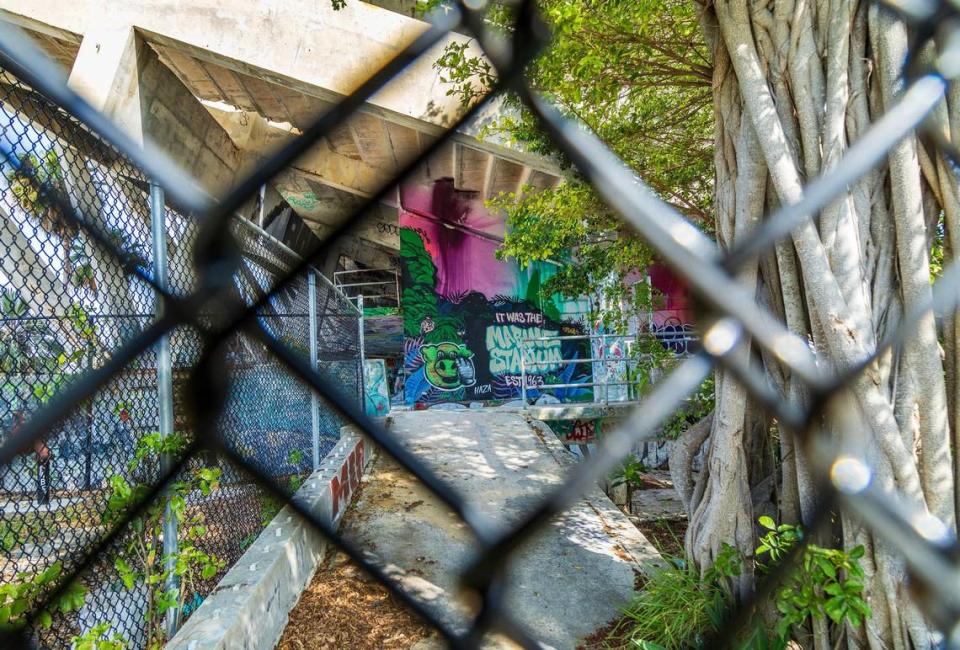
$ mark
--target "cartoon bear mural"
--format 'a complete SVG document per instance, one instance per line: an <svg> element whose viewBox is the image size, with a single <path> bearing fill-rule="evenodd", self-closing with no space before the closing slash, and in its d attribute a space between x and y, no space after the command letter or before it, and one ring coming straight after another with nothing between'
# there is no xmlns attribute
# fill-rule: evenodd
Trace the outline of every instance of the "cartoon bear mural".
<svg viewBox="0 0 960 650"><path fill-rule="evenodd" d="M514 260L499 260L496 256L505 228L502 217L489 213L473 194L454 190L451 179L440 179L430 188L405 186L401 191L400 227L404 340L404 397L407 404L458 401L512 400L521 396L521 350L526 349L528 397L535 399L545 392L563 401L591 401L591 377L590 363L563 363L567 360L590 358L590 347L587 341L538 340L546 338L586 333L583 306L543 293L541 284L557 271L550 265L537 264L521 269ZM551 384L569 385L565 388L547 389Z"/></svg>

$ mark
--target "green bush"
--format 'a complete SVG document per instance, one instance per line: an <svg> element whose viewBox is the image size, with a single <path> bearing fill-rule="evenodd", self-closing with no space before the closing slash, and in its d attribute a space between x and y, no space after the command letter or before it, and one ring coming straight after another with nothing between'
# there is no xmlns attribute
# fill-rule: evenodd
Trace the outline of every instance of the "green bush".
<svg viewBox="0 0 960 650"><path fill-rule="evenodd" d="M835 624L847 623L856 628L872 613L865 599L863 579L864 573L859 561L866 551L862 545L849 550L823 548L809 543L804 549L799 565L777 590L774 601L780 617L776 628L780 638L786 639L812 619L828 618ZM756 551L757 557L767 556L771 563L779 560L794 546L803 539L802 527L785 524L777 525L770 517L761 517L758 523L768 531L760 537L760 545ZM761 563L759 567L762 572L768 566Z"/></svg>
<svg viewBox="0 0 960 650"><path fill-rule="evenodd" d="M624 612L624 616L607 637L609 647L649 650L677 650L703 647L706 638L717 631L733 603L729 582L741 574L743 560L736 549L724 544L715 562L701 577L698 571L682 560L672 559L669 567L652 575ZM775 591L773 613L757 614L748 634L738 640L737 647L743 650L783 650L791 639L807 635L811 620L826 618L838 627L847 624L857 628L872 615L864 595L863 570L859 562L864 553L862 545L847 551L806 544L796 566ZM757 572L765 573L805 537L801 526L785 524L777 525L770 517L760 517L759 524L767 531L760 536L755 563Z"/></svg>
<svg viewBox="0 0 960 650"><path fill-rule="evenodd" d="M642 461L634 455L629 455L610 476L610 483L611 487L618 487L622 485L627 485L630 490L643 488L644 482L644 475L649 471Z"/></svg>

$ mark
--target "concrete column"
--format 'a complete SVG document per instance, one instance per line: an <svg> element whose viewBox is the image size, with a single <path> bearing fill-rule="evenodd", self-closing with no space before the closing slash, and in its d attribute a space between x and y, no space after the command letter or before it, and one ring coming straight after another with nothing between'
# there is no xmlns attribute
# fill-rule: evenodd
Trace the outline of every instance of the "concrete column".
<svg viewBox="0 0 960 650"><path fill-rule="evenodd" d="M40 307L37 315L54 316L60 311L52 300L41 300L39 296L55 296L56 287L60 284L60 280L43 261L31 245L31 241L12 218L7 207L0 202L0 244L5 252L0 258L0 271L8 280L11 286L23 290L22 296L27 302Z"/></svg>
<svg viewBox="0 0 960 650"><path fill-rule="evenodd" d="M232 184L241 161L241 154L223 129L201 104L130 25L100 25L94 22L84 34L78 54L67 83L96 108L113 121L137 143L149 150L164 154L195 180L197 186L214 195L219 195Z"/></svg>
<svg viewBox="0 0 960 650"><path fill-rule="evenodd" d="M338 242L334 242L329 248L320 268L322 274L332 283L334 280L334 273L338 270L339 261L342 255L342 249Z"/></svg>
<svg viewBox="0 0 960 650"><path fill-rule="evenodd" d="M141 45L132 26L128 25L110 26L92 25L84 34L78 54L68 80L68 85L95 107L118 124L136 142L143 144L143 126L139 78Z"/></svg>

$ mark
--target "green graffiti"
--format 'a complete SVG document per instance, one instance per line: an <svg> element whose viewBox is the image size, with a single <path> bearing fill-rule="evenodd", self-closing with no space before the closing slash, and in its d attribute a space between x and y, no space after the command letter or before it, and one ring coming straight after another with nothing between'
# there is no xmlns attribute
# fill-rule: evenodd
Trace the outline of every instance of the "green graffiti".
<svg viewBox="0 0 960 650"><path fill-rule="evenodd" d="M312 192L306 192L299 197L292 195L285 196L285 199L291 206L300 208L306 210L313 210L317 204L317 196Z"/></svg>
<svg viewBox="0 0 960 650"><path fill-rule="evenodd" d="M452 391L476 383L475 370L472 359L474 354L465 345L449 342L423 345L419 350L424 362L425 379L433 386L445 391Z"/></svg>
<svg viewBox="0 0 960 650"><path fill-rule="evenodd" d="M464 328L462 315L440 315L439 300L436 291L436 268L432 259L425 247L420 234L409 228L400 228L400 235L404 278L402 295L404 334L409 337L422 336L425 343L461 342L461 332Z"/></svg>
<svg viewBox="0 0 960 650"><path fill-rule="evenodd" d="M557 304L553 296L543 296L541 269L534 268L529 279L526 292L526 301L530 304L535 305L547 318L557 322L561 321L561 315Z"/></svg>
<svg viewBox="0 0 960 650"><path fill-rule="evenodd" d="M428 319L434 319L438 314L437 296L435 292L436 268L429 254L425 249L421 236L410 228L401 228L400 233L401 246L400 250L403 263L404 282L403 297L404 332L406 336L415 337L424 333L420 325Z"/></svg>

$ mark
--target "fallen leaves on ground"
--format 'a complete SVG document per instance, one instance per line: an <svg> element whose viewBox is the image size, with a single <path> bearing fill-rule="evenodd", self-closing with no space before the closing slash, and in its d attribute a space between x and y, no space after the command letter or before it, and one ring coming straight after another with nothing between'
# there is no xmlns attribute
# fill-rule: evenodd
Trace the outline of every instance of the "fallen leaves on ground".
<svg viewBox="0 0 960 650"><path fill-rule="evenodd" d="M318 650L363 649L406 650L419 641L431 635L432 630L391 595L383 586L356 567L342 553L331 556L318 568L313 580L291 612L287 626L278 645L278 650Z"/></svg>

